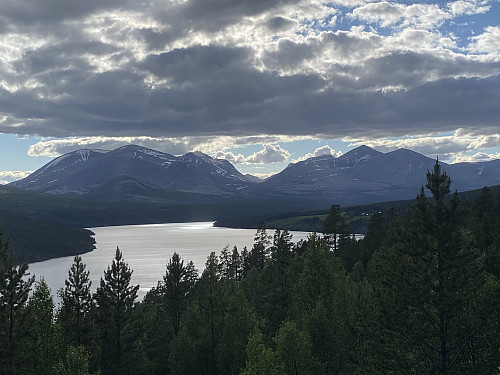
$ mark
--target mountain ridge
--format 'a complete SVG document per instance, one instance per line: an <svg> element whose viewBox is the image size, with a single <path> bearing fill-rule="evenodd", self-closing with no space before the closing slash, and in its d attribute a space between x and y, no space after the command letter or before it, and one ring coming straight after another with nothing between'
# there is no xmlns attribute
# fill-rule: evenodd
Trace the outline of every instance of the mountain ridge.
<svg viewBox="0 0 500 375"><path fill-rule="evenodd" d="M384 153L362 145L338 157L324 155L289 164L284 170L264 180L259 181L241 173L227 160L214 158L198 151L177 156L135 145L127 145L110 151L82 149L58 157L23 179L9 184L22 189L67 196L77 196L95 200L113 201L118 202L144 199L172 203L207 203L226 200L302 200L347 205L364 204L397 199L412 199L421 185L425 184L426 173L433 168L436 160L407 149L400 149ZM500 160L486 162L451 164L441 163L444 170L452 177L452 189L463 191L500 184Z"/></svg>

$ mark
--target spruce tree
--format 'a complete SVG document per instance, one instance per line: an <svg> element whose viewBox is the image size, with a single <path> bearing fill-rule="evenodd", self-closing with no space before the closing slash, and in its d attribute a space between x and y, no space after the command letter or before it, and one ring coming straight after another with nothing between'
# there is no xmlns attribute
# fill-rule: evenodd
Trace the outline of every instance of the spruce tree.
<svg viewBox="0 0 500 375"><path fill-rule="evenodd" d="M54 322L54 303L51 291L43 278L35 283L34 290L27 303L27 336L23 346L25 347L27 353L25 362L21 372L41 374L50 374L57 361L56 352L56 342Z"/></svg>
<svg viewBox="0 0 500 375"><path fill-rule="evenodd" d="M103 353L102 360L102 366L106 373L115 374L120 374L124 372L127 360L124 355L125 351L124 345L127 342L126 337L129 332L129 322L139 286L130 286L133 271L123 259L121 252L117 246L115 256L111 265L104 273L104 278L101 278L100 285L97 289L95 296L98 314L101 325L101 349Z"/></svg>
<svg viewBox="0 0 500 375"><path fill-rule="evenodd" d="M166 273L163 279L163 290L165 305L167 310L170 315L175 336L177 336L180 328L181 318L187 306L187 298L192 290L197 278L197 272L194 266L193 262L189 262L187 266L184 266L184 262L175 251L166 267Z"/></svg>
<svg viewBox="0 0 500 375"><path fill-rule="evenodd" d="M68 279L65 280L65 287L61 293L62 307L60 315L65 331L66 337L70 337L71 344L75 346L81 345L85 329L85 319L88 315L92 306L92 297L90 292L91 282L89 279L89 271L86 270L86 265L82 261L81 256L76 255L68 273Z"/></svg>

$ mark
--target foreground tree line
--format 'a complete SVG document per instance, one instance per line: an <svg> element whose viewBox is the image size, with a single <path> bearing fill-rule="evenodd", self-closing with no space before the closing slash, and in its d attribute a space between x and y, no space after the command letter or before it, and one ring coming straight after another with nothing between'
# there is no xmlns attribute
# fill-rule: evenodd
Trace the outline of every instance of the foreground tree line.
<svg viewBox="0 0 500 375"><path fill-rule="evenodd" d="M27 276L27 265L14 266L8 242L0 240L0 374L239 374L243 375L272 374L498 374L500 361L500 196L494 197L487 188L474 204L460 202L456 196L446 199L450 184L449 178L437 164L427 176L430 198L425 198L423 186L417 197L417 203L402 218L394 213L373 215L366 235L361 241L351 237L339 207L334 205L325 223L323 236L312 234L307 240L294 244L289 232L277 230L271 238L263 226L258 228L252 249L223 248L220 254L211 253L200 276L191 261L187 264L174 252L163 277L141 302L137 301L138 286L131 284L132 271L118 248L95 293L91 293L89 274L81 257L76 256L60 295L61 307L56 310L46 282Z"/></svg>

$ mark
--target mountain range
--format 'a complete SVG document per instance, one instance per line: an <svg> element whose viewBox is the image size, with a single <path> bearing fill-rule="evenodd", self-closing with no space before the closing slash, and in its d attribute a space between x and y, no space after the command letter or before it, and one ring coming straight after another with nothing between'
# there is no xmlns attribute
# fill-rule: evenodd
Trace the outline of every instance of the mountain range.
<svg viewBox="0 0 500 375"><path fill-rule="evenodd" d="M182 156L176 156L134 145L129 145L110 151L83 149L60 156L23 179L10 184L21 189L72 197L86 198L95 201L121 201L140 200L168 202L177 204L190 203L218 203L232 201L272 200L313 202L327 206L333 203L344 205L364 204L390 200L409 199L415 197L421 185L425 184L427 171L433 168L435 160L410 150L404 149L383 153L366 146L360 146L338 157L328 155L315 157L290 165L282 171L263 181L241 173L227 160L213 158L200 152L188 153ZM443 169L452 177L452 190L464 191L500 184L500 159L486 162L449 164L441 163Z"/></svg>

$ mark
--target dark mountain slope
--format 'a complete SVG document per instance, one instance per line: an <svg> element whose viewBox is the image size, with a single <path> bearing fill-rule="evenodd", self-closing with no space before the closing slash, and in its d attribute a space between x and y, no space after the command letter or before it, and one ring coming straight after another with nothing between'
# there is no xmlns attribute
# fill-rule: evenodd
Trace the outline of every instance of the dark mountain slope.
<svg viewBox="0 0 500 375"><path fill-rule="evenodd" d="M156 188L194 193L207 194L231 195L254 184L251 179L241 174L228 161L215 159L200 153L190 153L180 157L133 145L129 145L107 152L95 152L88 150L80 150L62 156L49 163L24 179L10 184L23 189L62 195L73 196L86 194L115 178L126 176L144 182L151 188ZM116 196L108 196L109 200L116 200Z"/></svg>

